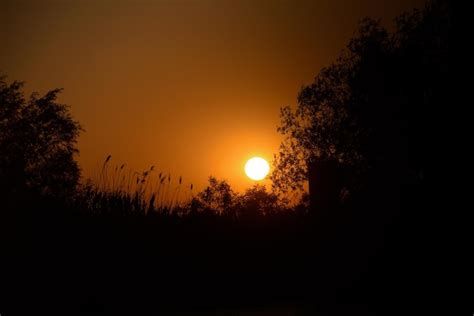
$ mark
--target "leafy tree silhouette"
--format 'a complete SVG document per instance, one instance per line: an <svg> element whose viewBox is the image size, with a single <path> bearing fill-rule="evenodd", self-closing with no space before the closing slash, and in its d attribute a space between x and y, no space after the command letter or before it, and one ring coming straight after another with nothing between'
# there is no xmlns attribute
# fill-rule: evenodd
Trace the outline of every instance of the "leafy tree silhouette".
<svg viewBox="0 0 474 316"><path fill-rule="evenodd" d="M397 200L401 183L407 184L413 188L423 183L423 172L426 167L428 140L433 129L426 114L450 99L446 88L449 84L449 37L451 26L451 12L449 1L429 1L423 10L403 14L395 20L396 30L392 35L378 21L367 18L361 21L357 34L349 43L336 62L321 70L311 85L302 88L298 96L298 105L295 112L289 107L281 108L281 124L278 130L285 138L276 157L272 179L275 186L284 191L301 189L304 181L310 179L310 200L318 202L317 195L330 199L323 206L333 205L339 201L341 192L371 192L372 201Z"/></svg>
<svg viewBox="0 0 474 316"><path fill-rule="evenodd" d="M230 185L224 180L219 180L211 175L209 178L209 185L194 198L192 202L193 207L192 208L196 210L199 209L208 211L213 212L217 214L222 214L229 211L234 206L235 200L237 194L233 191Z"/></svg>
<svg viewBox="0 0 474 316"><path fill-rule="evenodd" d="M359 165L365 162L361 140L368 132L365 126L361 124L357 111L361 108L362 104L355 102L355 95L360 92L355 90L353 85L359 82L353 79L364 71L363 64L366 59L370 61L377 58L384 51L389 34L375 21L366 19L361 22L358 36L350 41L348 48L338 59L335 63L321 70L311 85L302 88L298 97L298 107L294 113L289 106L281 109L281 125L277 130L287 137L281 146L280 153L276 161L277 167L272 177L275 185L287 189L301 188L302 182L307 179L309 166L316 162L335 161L340 164Z"/></svg>
<svg viewBox="0 0 474 316"><path fill-rule="evenodd" d="M262 185L257 184L246 190L244 194L239 197L238 201L239 217L245 218L258 216L259 215L267 216L269 215L276 214L280 208L278 196L272 193L267 191L266 187Z"/></svg>
<svg viewBox="0 0 474 316"><path fill-rule="evenodd" d="M195 214L208 215L214 216L217 215L233 220L248 222L254 221L263 216L276 216L283 213L288 207L287 201L281 198L274 192L268 191L265 186L257 184L248 189L242 194L233 191L231 187L226 180L220 180L211 176L209 179L209 185L197 194L190 203L191 212Z"/></svg>
<svg viewBox="0 0 474 316"><path fill-rule="evenodd" d="M82 129L78 122L73 120L66 105L57 103L56 100L62 89L54 89L41 96L37 93L33 93L27 100L22 90L24 83L15 81L8 84L3 75L0 80L0 193L7 195L20 196L28 191L43 194L63 197L74 192L80 176L80 170L74 157L78 152L76 145L78 136Z"/></svg>

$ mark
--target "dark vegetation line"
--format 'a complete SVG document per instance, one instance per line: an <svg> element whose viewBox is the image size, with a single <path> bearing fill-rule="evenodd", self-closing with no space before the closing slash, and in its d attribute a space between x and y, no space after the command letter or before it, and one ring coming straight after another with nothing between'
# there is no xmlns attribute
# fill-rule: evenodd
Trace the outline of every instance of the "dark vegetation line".
<svg viewBox="0 0 474 316"><path fill-rule="evenodd" d="M157 171L154 165L144 172L134 172L126 168L125 164L117 165L110 170L112 156L110 155L105 159L97 180L88 180L76 193L75 206L84 213L119 215L156 216L166 215L181 218L193 215L206 214L206 216L218 216L231 218L236 221L242 220L251 216L266 217L280 213L296 211L303 212L307 211L308 203L307 194L304 194L299 203L293 203L275 190L269 191L264 185L256 184L242 193L235 192L227 182L211 176L207 187L196 193L192 184L184 183L182 175L174 181L171 174Z"/></svg>

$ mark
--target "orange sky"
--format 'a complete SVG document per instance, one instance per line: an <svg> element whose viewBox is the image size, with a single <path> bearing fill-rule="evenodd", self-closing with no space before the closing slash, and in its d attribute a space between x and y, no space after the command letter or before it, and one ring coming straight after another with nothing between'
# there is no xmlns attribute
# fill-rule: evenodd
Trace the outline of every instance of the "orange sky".
<svg viewBox="0 0 474 316"><path fill-rule="evenodd" d="M70 105L73 115L86 128L79 141L79 160L85 177L92 175L108 154L112 154L112 165L125 163L136 172L154 166L201 188L210 174L227 180L240 191L254 182L246 178L243 170L246 159L258 155L270 160L278 148L280 137L275 130L279 120L279 107L286 105L295 105L297 93L303 84L310 83L320 69L335 59L355 30L358 20L364 16L381 17L387 24L402 11L421 6L423 0L303 1L212 1L206 0L184 1L119 1L115 0L77 1L0 1L0 72L8 75L8 79L26 81L26 91L36 90L42 92L59 87L64 88L60 101Z"/></svg>

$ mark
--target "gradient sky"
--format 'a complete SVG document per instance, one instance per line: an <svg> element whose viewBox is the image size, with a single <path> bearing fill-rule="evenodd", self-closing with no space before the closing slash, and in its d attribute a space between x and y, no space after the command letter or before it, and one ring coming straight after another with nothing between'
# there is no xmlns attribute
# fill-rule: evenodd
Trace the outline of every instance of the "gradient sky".
<svg viewBox="0 0 474 316"><path fill-rule="evenodd" d="M378 17L387 26L398 13L423 5L423 0L299 1L143 1L98 0L94 1L0 1L0 72L7 75L9 80L25 81L27 94L34 90L43 93L52 88L65 88L59 101L70 105L73 116L86 128L79 141L80 154L78 158L86 178L98 170L107 155L112 154L112 165L125 163L135 171L145 170L154 164L158 170L169 172L200 188L205 184L209 175L227 179L232 186L240 190L253 184L243 172L245 161L256 154L271 161L281 139L276 130L279 120L279 108L285 105L295 105L297 94L302 85L310 83L321 68L335 59L355 30L358 21L365 16Z"/></svg>

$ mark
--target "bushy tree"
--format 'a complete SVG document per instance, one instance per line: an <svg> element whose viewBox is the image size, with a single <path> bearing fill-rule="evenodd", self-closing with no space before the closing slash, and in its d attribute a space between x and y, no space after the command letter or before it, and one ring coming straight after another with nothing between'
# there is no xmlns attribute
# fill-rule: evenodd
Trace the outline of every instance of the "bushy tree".
<svg viewBox="0 0 474 316"><path fill-rule="evenodd" d="M42 96L35 92L27 99L22 91L23 83L15 81L9 84L5 81L5 77L0 77L0 191L4 194L22 194L28 190L43 194L58 195L65 195L70 193L77 185L80 175L80 169L74 157L78 152L76 144L82 126L72 118L67 106L56 101L61 89L53 89Z"/></svg>
<svg viewBox="0 0 474 316"><path fill-rule="evenodd" d="M335 63L321 70L311 85L302 88L297 98L298 106L295 112L289 106L281 109L281 124L277 130L285 136L285 141L281 144L279 155L275 157L276 167L272 177L274 185L284 191L301 189L304 181L308 176L308 169L311 164L320 162L333 161L338 164L360 168L366 167L367 161L366 148L364 142L371 131L371 127L363 122L364 118L363 112L369 112L366 108L368 99L367 94L362 91L365 87L357 87L362 79L377 83L381 79L375 77L384 74L380 64L384 62L384 57L390 49L388 34L385 29L380 26L379 22L370 19L366 19L361 22L358 35L350 41L347 48ZM376 72L365 74L367 68L374 70L378 68ZM375 86L370 88L376 90Z"/></svg>
<svg viewBox="0 0 474 316"><path fill-rule="evenodd" d="M272 191L268 191L266 187L262 185L255 185L249 188L243 193L236 193L225 180L220 180L211 176L209 179L209 185L196 195L191 202L190 206L192 210L199 213L208 214L219 215L236 220L254 220L261 216L274 215L287 207L287 201L282 199Z"/></svg>
<svg viewBox="0 0 474 316"><path fill-rule="evenodd" d="M209 185L202 191L197 194L193 201L194 206L201 209L210 210L219 214L223 214L233 208L237 194L233 191L230 185L224 180L219 180L211 175L209 178Z"/></svg>
<svg viewBox="0 0 474 316"><path fill-rule="evenodd" d="M281 109L281 124L278 129L285 137L275 161L275 166L272 178L274 186L284 191L300 189L308 176L308 168L313 164L331 162L352 171L345 174L345 185L354 190L371 181L376 186L383 187L383 183L400 183L400 177L419 182L426 164L426 153L430 128L427 114L447 99L447 90L449 74L449 36L451 25L449 1L430 1L423 10L403 14L396 19L396 31L391 34L376 20L366 19L362 21L356 34L336 62L321 70L311 85L303 87L298 96L296 111L287 106Z"/></svg>
<svg viewBox="0 0 474 316"><path fill-rule="evenodd" d="M263 216L270 215L277 213L281 207L280 203L281 203L277 195L271 192L267 191L266 187L262 185L257 184L246 190L244 194L238 197L238 204L239 216L242 217L256 216L263 215Z"/></svg>

